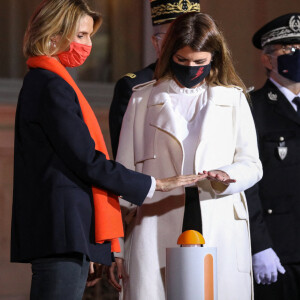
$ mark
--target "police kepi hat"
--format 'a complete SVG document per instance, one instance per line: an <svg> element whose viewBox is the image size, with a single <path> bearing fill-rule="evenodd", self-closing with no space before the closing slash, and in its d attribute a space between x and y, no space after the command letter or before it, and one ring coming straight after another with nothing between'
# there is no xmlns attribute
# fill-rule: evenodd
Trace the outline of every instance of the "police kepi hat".
<svg viewBox="0 0 300 300"><path fill-rule="evenodd" d="M300 13L289 13L276 18L265 25L254 34L252 41L255 47L261 50L265 45L270 44L289 44L300 43Z"/></svg>
<svg viewBox="0 0 300 300"><path fill-rule="evenodd" d="M187 12L200 12L200 5L199 0L150 0L151 10L152 22L153 26L160 25L172 22L175 19L180 15Z"/></svg>

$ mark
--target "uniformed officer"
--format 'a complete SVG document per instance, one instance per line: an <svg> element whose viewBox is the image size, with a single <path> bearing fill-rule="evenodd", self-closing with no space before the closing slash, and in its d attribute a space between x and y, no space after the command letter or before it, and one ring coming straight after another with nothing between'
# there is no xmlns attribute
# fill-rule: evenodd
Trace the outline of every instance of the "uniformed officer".
<svg viewBox="0 0 300 300"><path fill-rule="evenodd" d="M110 134L113 156L115 159L119 142L119 138L123 117L132 93L132 88L135 86L152 80L156 63L153 63L143 69L134 73L129 73L122 77L115 85L114 94L109 113L109 122ZM187 0L150 0L153 30L153 34L151 38L151 41L155 49L157 57L159 57L161 47L163 38L170 24L175 18L183 13L190 12L200 12L200 6L199 1Z"/></svg>
<svg viewBox="0 0 300 300"><path fill-rule="evenodd" d="M262 162L264 171L263 179L256 185L246 192L247 200L249 209L253 256L253 266L255 281L255 299L290 300L300 300L300 97L300 13L291 13L279 17L268 23L255 33L253 37L253 43L255 47L262 50L262 62L267 74L268 78L264 86L251 94L253 109L253 114L256 125L259 143L260 158Z"/></svg>

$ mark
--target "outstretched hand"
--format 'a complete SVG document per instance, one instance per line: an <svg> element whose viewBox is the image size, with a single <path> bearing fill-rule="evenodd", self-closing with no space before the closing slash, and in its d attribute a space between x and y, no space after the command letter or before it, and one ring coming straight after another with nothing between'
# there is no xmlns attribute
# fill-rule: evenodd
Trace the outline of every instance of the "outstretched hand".
<svg viewBox="0 0 300 300"><path fill-rule="evenodd" d="M205 179L208 175L206 174L200 174L196 175L183 175L171 177L163 179L156 179L156 191L160 191L167 192L172 190L178 187L187 185L192 184Z"/></svg>
<svg viewBox="0 0 300 300"><path fill-rule="evenodd" d="M220 170L214 170L212 171L203 171L203 174L206 174L208 180L213 181L220 182L225 185L229 185L231 183L235 183L236 181L235 179L231 179L229 175L225 172Z"/></svg>

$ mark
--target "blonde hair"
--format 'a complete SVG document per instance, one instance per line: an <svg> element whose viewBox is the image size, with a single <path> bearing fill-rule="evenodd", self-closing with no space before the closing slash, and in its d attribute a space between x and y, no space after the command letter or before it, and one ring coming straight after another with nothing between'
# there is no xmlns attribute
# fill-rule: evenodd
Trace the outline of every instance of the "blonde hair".
<svg viewBox="0 0 300 300"><path fill-rule="evenodd" d="M102 18L100 14L91 10L85 0L43 0L41 3L33 14L30 20L25 33L23 45L23 52L26 57L45 55L51 56L64 50L67 48L73 39L76 33L80 19L85 15L92 17L94 22L92 35L98 30L102 22ZM58 35L60 38L55 48L51 46L51 39Z"/></svg>
<svg viewBox="0 0 300 300"><path fill-rule="evenodd" d="M203 13L192 12L183 14L175 19L171 25L164 40L162 47L162 51L154 75L157 80L162 80L174 77L170 66L170 62L174 54L179 50L187 46L189 46L192 50L209 52L212 54L211 69L210 74L206 77L206 81L209 85L232 86L240 86L246 95L246 87L236 72L233 65L231 55L226 43L223 35L212 18L208 15Z"/></svg>

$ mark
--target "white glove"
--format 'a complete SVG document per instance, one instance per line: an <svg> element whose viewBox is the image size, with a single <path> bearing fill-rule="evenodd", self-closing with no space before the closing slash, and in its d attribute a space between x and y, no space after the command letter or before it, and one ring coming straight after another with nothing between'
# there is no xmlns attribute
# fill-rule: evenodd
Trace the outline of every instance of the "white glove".
<svg viewBox="0 0 300 300"><path fill-rule="evenodd" d="M269 284L273 283L277 281L278 271L282 274L284 274L285 270L283 266L281 265L279 257L276 254L272 248L268 248L253 255L252 258L253 269L255 281L259 284Z"/></svg>

